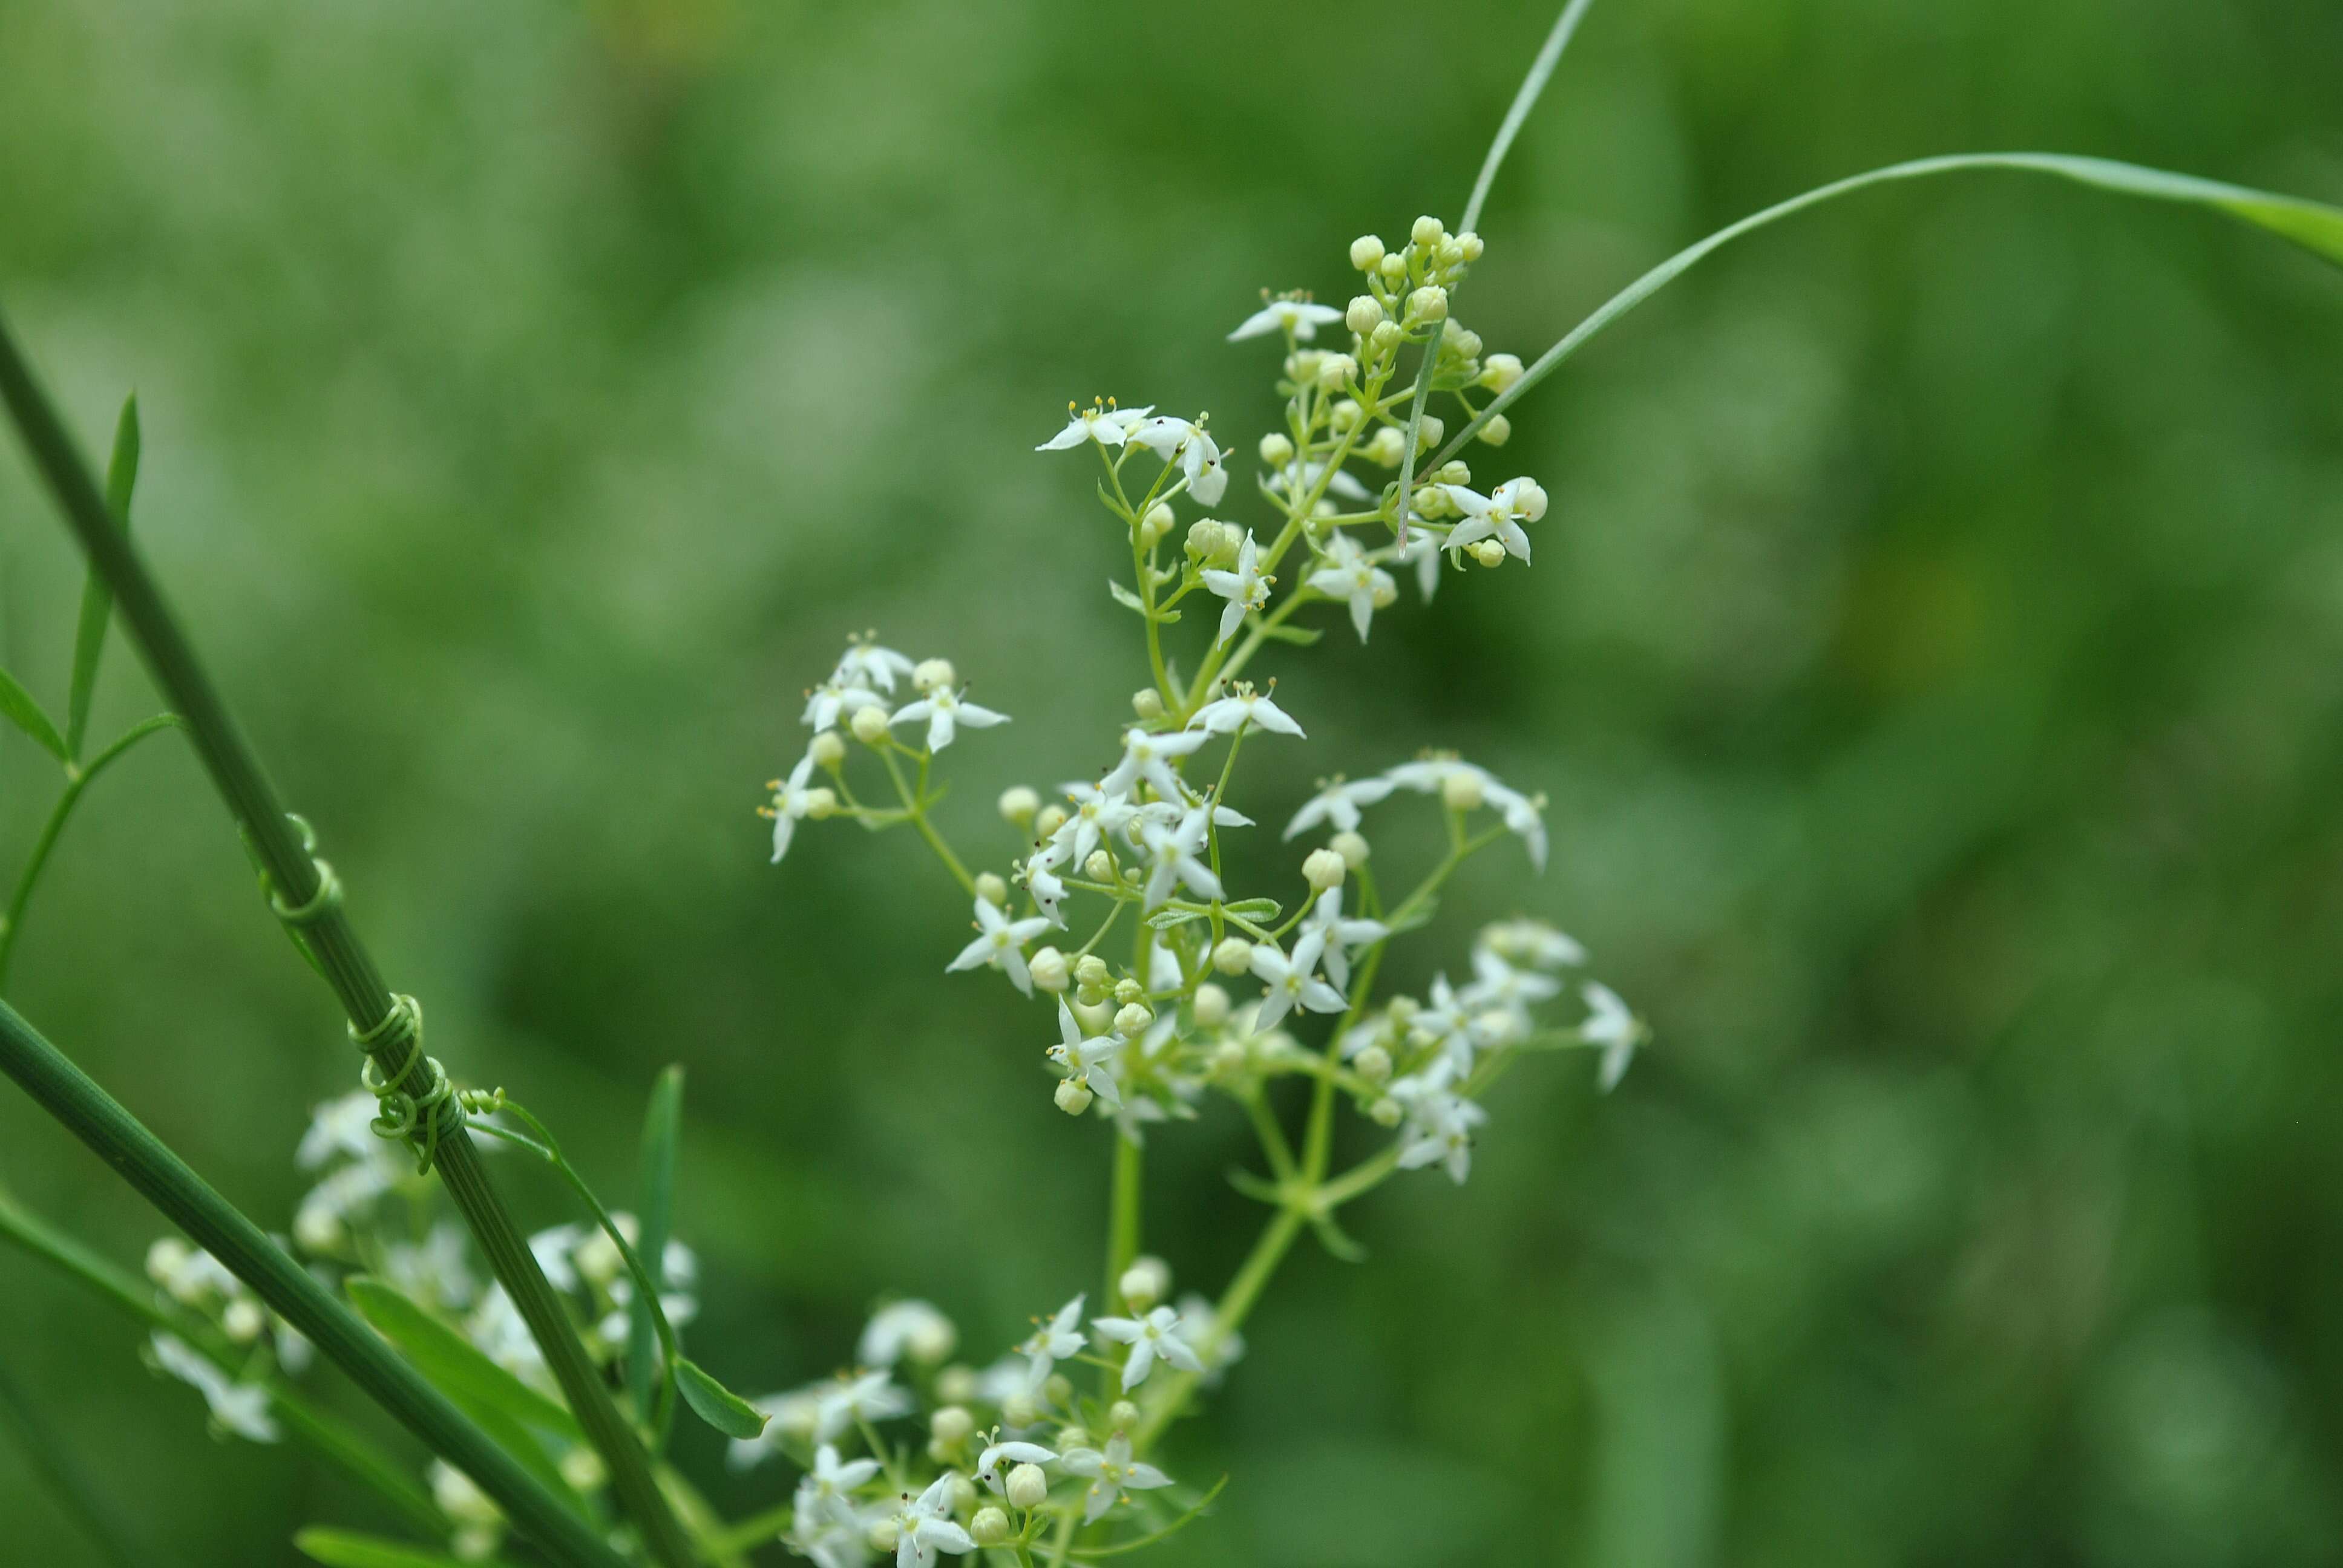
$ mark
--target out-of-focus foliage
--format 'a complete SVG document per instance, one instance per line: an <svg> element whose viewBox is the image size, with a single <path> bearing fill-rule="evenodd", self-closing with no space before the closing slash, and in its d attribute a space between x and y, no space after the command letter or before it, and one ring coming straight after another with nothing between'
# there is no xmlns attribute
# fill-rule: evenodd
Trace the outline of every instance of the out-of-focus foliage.
<svg viewBox="0 0 2343 1568"><path fill-rule="evenodd" d="M1552 490L1537 561L1384 618L1364 658L1294 658L1278 697L1361 771L1430 734L1554 797L1555 863L1527 904L1581 936L1658 1032L1619 1094L1596 1101L1584 1071L1528 1073L1463 1191L1420 1177L1358 1209L1367 1266L1302 1254L1247 1329L1252 1353L1172 1465L1242 1479L1167 1554L1304 1568L1443 1563L2332 1563L2343 1513L2343 276L2216 219L1986 177L1870 196L1768 234L1674 289L1521 407L1503 463ZM796 754L795 697L856 628L954 658L979 697L1061 747L1051 778L992 778L970 747L947 825L997 865L1013 848L990 794L1094 769L1102 728L1145 672L1092 658L1117 612L1096 589L1117 548L1070 468L1031 456L1070 396L1209 406L1225 438L1266 418L1256 360L1219 341L1266 285L1347 293L1347 239L1456 208L1546 17L1539 6L1201 3L1156 16L1044 4L11 2L0 29L0 291L95 448L130 385L146 419L139 530L293 800L318 824L362 922L468 1078L510 1083L624 1202L642 1097L669 1059L691 1073L679 1227L709 1261L692 1353L738 1386L786 1386L836 1368L881 1287L945 1302L980 1347L1091 1281L1102 1223L1097 1139L1049 1109L1030 1011L940 969L960 941L916 840L827 829L769 869L756 786ZM1533 353L1650 260L1767 200L1889 158L1972 147L2060 147L2343 198L2343 10L2322 5L1664 0L1597 7L1496 190L1471 313L1493 347ZM288 954L185 749L160 742L94 790L25 932L10 997L242 1203L286 1214L303 1117L356 1070L327 1002ZM194 1399L138 1368L134 1331L13 1256L0 1259L0 1355L170 1561L282 1563L297 1522L383 1523L293 1452L205 1444ZM42 692L63 691L80 573L11 444L0 463L5 658ZM140 1203L13 1094L0 1094L0 1176L126 1262L157 1227ZM1248 1139L1219 1122L1158 1158L1149 1242L1205 1289L1232 1268L1252 1221L1222 1178ZM92 1561L15 1452L0 1451L12 1561ZM0 847L22 853L54 770L14 734L0 741ZM729 1503L774 1501L779 1479L728 1480L701 1432L685 1459ZM153 705L131 658L101 682L101 730ZM1451 904L1502 914L1513 869L1489 866ZM548 1180L504 1164L527 1215L567 1216Z"/></svg>

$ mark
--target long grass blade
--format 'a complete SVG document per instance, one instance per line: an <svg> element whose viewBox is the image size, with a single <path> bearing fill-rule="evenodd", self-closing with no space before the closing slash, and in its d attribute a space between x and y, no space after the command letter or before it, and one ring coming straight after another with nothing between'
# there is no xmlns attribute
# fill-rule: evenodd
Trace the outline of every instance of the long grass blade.
<svg viewBox="0 0 2343 1568"><path fill-rule="evenodd" d="M1484 159L1458 227L1459 233L1474 229L1499 170L1523 123L1538 100L1592 0L1568 0L1517 92Z"/></svg>

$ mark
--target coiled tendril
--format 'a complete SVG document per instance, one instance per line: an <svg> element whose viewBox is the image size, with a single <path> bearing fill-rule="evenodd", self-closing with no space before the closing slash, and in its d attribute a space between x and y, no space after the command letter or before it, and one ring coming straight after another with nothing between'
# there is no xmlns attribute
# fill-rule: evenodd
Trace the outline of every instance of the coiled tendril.
<svg viewBox="0 0 2343 1568"><path fill-rule="evenodd" d="M355 1024L347 1026L351 1040L366 1054L361 1070L362 1083L378 1101L378 1114L369 1125L378 1136L407 1142L417 1154L418 1174L429 1172L440 1138L460 1130L467 1121L464 1104L438 1060L422 1051L422 1009L416 998L401 993L393 995L391 1010L373 1027L361 1032ZM396 1056L400 1064L395 1075L386 1079L377 1064L385 1056ZM407 1087L420 1065L426 1083L419 1091Z"/></svg>

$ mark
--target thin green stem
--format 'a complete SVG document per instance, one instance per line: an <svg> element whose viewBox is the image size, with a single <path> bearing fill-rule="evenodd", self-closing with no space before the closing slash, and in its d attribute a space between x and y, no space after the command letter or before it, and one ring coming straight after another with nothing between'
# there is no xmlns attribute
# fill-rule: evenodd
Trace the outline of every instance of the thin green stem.
<svg viewBox="0 0 2343 1568"><path fill-rule="evenodd" d="M1197 1347L1198 1354L1208 1362L1230 1334L1239 1328L1290 1249L1306 1219L1301 1209L1290 1206L1277 1210L1215 1307L1211 1328ZM1134 1452L1144 1453L1168 1423L1182 1412L1200 1379L1197 1373L1177 1371L1163 1385L1161 1391L1150 1399L1137 1430L1131 1435Z"/></svg>
<svg viewBox="0 0 2343 1568"><path fill-rule="evenodd" d="M1474 230L1488 195L1500 168L1519 131L1552 75L1591 0L1569 0L1531 66L1490 146L1459 225L1460 233Z"/></svg>
<svg viewBox="0 0 2343 1568"><path fill-rule="evenodd" d="M86 789L100 774L147 736L180 723L176 715L161 714L148 719L130 729L84 765L66 767L66 782L47 818L19 877L4 914L0 914L0 987L4 984L31 898L67 820Z"/></svg>
<svg viewBox="0 0 2343 1568"><path fill-rule="evenodd" d="M894 754L895 746L891 742L879 749L908 819L968 895L974 898L975 885L973 877L929 819L926 808L929 803L924 791L926 759L921 758L921 789L916 795L901 770Z"/></svg>
<svg viewBox="0 0 2343 1568"><path fill-rule="evenodd" d="M0 318L0 397L95 571L105 578L159 689L185 722L196 750L284 909L305 912L297 929L304 949L337 996L356 1037L379 1040L374 1062L383 1082L403 1083L423 1050L414 1033L389 1027L395 1000L311 851L126 530L117 525L84 458ZM609 1473L613 1493L663 1568L693 1568L691 1545L656 1483L644 1448L622 1416L468 1141L441 1120L424 1131L447 1189L539 1346L549 1368ZM462 1464L483 1487L487 1478ZM609 1553L595 1539L598 1559Z"/></svg>
<svg viewBox="0 0 2343 1568"><path fill-rule="evenodd" d="M1114 1139L1115 1153L1112 1177L1105 1301L1117 1306L1127 1305L1121 1297L1120 1280L1138 1255L1141 1242L1143 1152L1140 1146L1118 1131Z"/></svg>

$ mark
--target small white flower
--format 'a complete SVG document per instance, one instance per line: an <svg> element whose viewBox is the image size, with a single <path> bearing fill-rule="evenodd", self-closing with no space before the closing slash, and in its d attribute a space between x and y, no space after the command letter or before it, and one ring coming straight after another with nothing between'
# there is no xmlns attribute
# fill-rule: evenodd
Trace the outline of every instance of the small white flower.
<svg viewBox="0 0 2343 1568"><path fill-rule="evenodd" d="M833 676L831 679L809 690L801 722L817 731L828 731L843 720L850 720L854 713L863 708L885 709L885 699L864 685L847 682L842 677Z"/></svg>
<svg viewBox="0 0 2343 1568"><path fill-rule="evenodd" d="M1592 1012L1581 1027L1582 1039L1604 1047L1598 1075L1599 1089L1607 1093L1621 1081L1644 1032L1621 998L1601 983L1588 983L1582 993Z"/></svg>
<svg viewBox="0 0 2343 1568"><path fill-rule="evenodd" d="M1102 446L1121 446L1131 431L1139 427L1151 412L1151 406L1128 410L1094 403L1089 409L1081 409L1069 402L1070 421L1061 431L1034 449L1042 451L1064 449L1093 439Z"/></svg>
<svg viewBox="0 0 2343 1568"><path fill-rule="evenodd" d="M1518 477L1502 484L1487 498L1463 486L1442 486L1448 498L1464 516L1464 519L1450 531L1443 547L1453 552L1485 538L1497 538L1509 554L1527 563L1531 558L1531 547L1520 522L1534 522L1545 514L1546 493L1532 480Z"/></svg>
<svg viewBox="0 0 2343 1568"><path fill-rule="evenodd" d="M1297 1005L1316 1012L1340 1012L1347 1006L1342 993L1314 975L1328 938L1324 929L1305 929L1290 957L1267 941L1254 944L1251 960L1252 971L1267 984L1267 990L1252 1025L1256 1031L1270 1030Z"/></svg>
<svg viewBox="0 0 2343 1568"><path fill-rule="evenodd" d="M1342 889L1338 886L1321 894L1309 919L1309 927L1324 934L1322 968L1337 990L1348 989L1350 950L1385 940L1391 933L1383 922L1364 918L1342 918Z"/></svg>
<svg viewBox="0 0 2343 1568"><path fill-rule="evenodd" d="M1178 777L1171 766L1172 760L1192 754L1211 739L1206 732L1193 729L1158 734L1134 728L1125 733L1125 756L1101 781L1097 789L1104 796L1126 796L1139 780L1149 783L1161 800L1175 803L1185 799Z"/></svg>
<svg viewBox="0 0 2343 1568"><path fill-rule="evenodd" d="M1247 1346L1242 1335L1233 1330L1220 1333L1216 1341L1212 1339L1216 1309L1201 1294L1192 1292L1182 1295L1177 1305L1181 1317L1181 1332L1205 1363L1204 1387L1216 1387L1224 1370L1243 1357Z"/></svg>
<svg viewBox="0 0 2343 1568"><path fill-rule="evenodd" d="M926 1301L909 1299L889 1303L871 1317L858 1344L857 1358L864 1366L891 1368L908 1350L917 1362L933 1363L950 1354L958 1335L950 1319Z"/></svg>
<svg viewBox="0 0 2343 1568"><path fill-rule="evenodd" d="M1095 1037L1085 1037L1062 997L1058 1005L1061 1044L1048 1049L1048 1057L1063 1070L1066 1080L1082 1083L1091 1092L1111 1107L1120 1105L1121 1096L1111 1064L1126 1040L1116 1031Z"/></svg>
<svg viewBox="0 0 2343 1568"><path fill-rule="evenodd" d="M317 1106L296 1152L297 1164L304 1171L317 1169L338 1155L365 1161L376 1153L381 1142L372 1130L372 1121L379 1112L379 1104L370 1092L359 1090Z"/></svg>
<svg viewBox="0 0 2343 1568"><path fill-rule="evenodd" d="M910 1392L893 1384L884 1370L845 1375L820 1387L815 1408L813 1437L818 1442L831 1441L860 1422L875 1422L900 1416L912 1411L914 1402Z"/></svg>
<svg viewBox="0 0 2343 1568"><path fill-rule="evenodd" d="M1278 299L1268 302L1228 335L1228 341L1238 341L1283 330L1303 342L1313 339L1319 326L1343 320L1343 310L1305 300Z"/></svg>
<svg viewBox="0 0 2343 1568"><path fill-rule="evenodd" d="M980 966L1002 969L1022 994L1031 995L1031 978L1021 949L1047 930L1051 923L1047 917L1037 916L1011 921L1001 910L980 897L973 900L975 921L980 932L947 967L948 973Z"/></svg>
<svg viewBox="0 0 2343 1568"><path fill-rule="evenodd" d="M1173 417L1157 417L1134 428L1130 438L1145 446L1168 463L1177 458L1192 497L1203 506L1216 506L1225 492L1228 476L1220 449L1202 426Z"/></svg>
<svg viewBox="0 0 2343 1568"><path fill-rule="evenodd" d="M1316 459L1292 462L1271 477L1268 482L1272 491L1289 497L1308 497L1317 490L1321 477L1326 477L1325 493L1351 501L1363 502L1373 498L1365 485L1346 470L1337 467L1330 477L1326 477L1327 463Z"/></svg>
<svg viewBox="0 0 2343 1568"><path fill-rule="evenodd" d="M1427 604L1433 598L1438 586L1442 563L1443 539L1438 531L1418 526L1398 549L1393 560L1401 564L1412 564L1415 567L1421 597Z"/></svg>
<svg viewBox="0 0 2343 1568"><path fill-rule="evenodd" d="M1327 565L1306 578L1307 587L1330 598L1347 600L1354 628L1362 643L1367 641L1373 615L1379 599L1385 603L1396 590L1391 577L1373 563L1355 539L1338 531L1330 543Z"/></svg>
<svg viewBox="0 0 2343 1568"><path fill-rule="evenodd" d="M1027 1392L1040 1388L1058 1361L1068 1359L1080 1352L1088 1342L1079 1326L1087 1294L1079 1294L1060 1309L1047 1323L1037 1323L1036 1331L1017 1347L1018 1352L1027 1356Z"/></svg>
<svg viewBox="0 0 2343 1568"><path fill-rule="evenodd" d="M1553 970L1583 965L1588 957L1583 946L1574 939L1544 921L1523 918L1489 924L1481 933L1480 942L1502 956L1542 969Z"/></svg>
<svg viewBox="0 0 2343 1568"><path fill-rule="evenodd" d="M443 1220L434 1225L421 1243L392 1242L385 1247L377 1271L399 1292L413 1300L457 1312L470 1306L478 1288L468 1263L468 1231L456 1221Z"/></svg>
<svg viewBox="0 0 2343 1568"><path fill-rule="evenodd" d="M890 727L924 720L928 724L927 749L931 753L946 749L954 739L956 724L982 729L1010 721L1007 716L965 700L961 694L948 688L940 688L924 698L899 709L889 720Z"/></svg>
<svg viewBox="0 0 2343 1568"><path fill-rule="evenodd" d="M1281 837L1288 840L1322 822L1329 822L1339 831L1355 830L1362 821L1360 807L1378 803L1391 793L1395 785L1387 778L1374 778L1348 782L1339 776L1327 782L1292 819Z"/></svg>
<svg viewBox="0 0 2343 1568"><path fill-rule="evenodd" d="M1180 1312L1169 1306L1158 1306L1142 1318L1101 1317L1091 1320L1092 1326L1102 1338L1126 1343L1131 1347L1121 1372L1121 1387L1126 1392L1146 1379L1158 1358L1181 1370L1201 1372L1203 1365L1186 1339L1180 1332ZM1064 1456L1067 1467L1078 1473L1098 1473L1075 1468L1075 1450Z"/></svg>
<svg viewBox="0 0 2343 1568"><path fill-rule="evenodd" d="M1541 813L1543 797L1527 797L1491 778L1484 786L1484 801L1501 811L1507 829L1522 839L1534 869L1542 873L1547 859L1548 841Z"/></svg>
<svg viewBox="0 0 2343 1568"><path fill-rule="evenodd" d="M266 1388L254 1384L239 1384L179 1339L166 1333L153 1334L151 1343L156 1363L167 1373L196 1388L203 1395L212 1417L222 1429L256 1442L272 1443L281 1440L281 1432L268 1412L269 1396Z"/></svg>
<svg viewBox="0 0 2343 1568"><path fill-rule="evenodd" d="M1068 1473L1091 1478L1084 1516L1085 1523L1093 1523L1109 1511L1126 1490L1149 1490L1171 1485L1171 1479L1158 1468L1132 1459L1130 1438L1119 1432L1110 1438L1104 1451L1081 1447L1067 1451L1061 1461ZM1192 1362L1195 1358L1182 1341L1182 1348ZM1158 1313L1171 1314L1170 1308L1158 1308Z"/></svg>
<svg viewBox="0 0 2343 1568"><path fill-rule="evenodd" d="M1079 868L1103 839L1120 838L1137 816L1138 807L1126 799L1128 785L1111 791L1099 785L1075 782L1061 787L1074 808L1039 859L1051 869L1068 863ZM1126 762L1131 740L1126 736Z"/></svg>
<svg viewBox="0 0 2343 1568"><path fill-rule="evenodd" d="M914 661L900 653L869 641L852 641L838 664L833 679L843 683L870 686L892 693L897 677L910 677L915 668Z"/></svg>
<svg viewBox="0 0 2343 1568"><path fill-rule="evenodd" d="M1487 947L1476 947L1471 958L1476 979L1464 991L1462 999L1468 1006L1482 1007L1494 1006L1525 1016L1530 1008L1560 993L1562 981L1538 971L1517 969Z"/></svg>
<svg viewBox="0 0 2343 1568"><path fill-rule="evenodd" d="M1266 604L1272 580L1259 569L1257 543L1249 529L1241 546L1235 570L1207 569L1200 575L1209 591L1229 601L1221 620L1215 646L1230 640L1248 612L1257 610Z"/></svg>
<svg viewBox="0 0 2343 1568"><path fill-rule="evenodd" d="M1001 1493L1002 1487L1000 1467L1004 1464L1031 1463L1039 1465L1055 1462L1059 1456L1056 1452L1040 1444L1020 1441L994 1441L980 1452L975 1468L976 1473L995 1494Z"/></svg>
<svg viewBox="0 0 2343 1568"><path fill-rule="evenodd" d="M1443 1163L1454 1182L1464 1183L1470 1172L1473 1131L1487 1121L1484 1110L1450 1091L1454 1070L1452 1059L1443 1057L1427 1070L1410 1079L1394 1081L1387 1091L1409 1113L1397 1161L1402 1169L1415 1169L1436 1162Z"/></svg>
<svg viewBox="0 0 2343 1568"><path fill-rule="evenodd" d="M1185 811L1175 827L1151 819L1141 825L1141 839L1151 859L1151 869L1142 903L1142 911L1154 910L1169 896L1175 882L1205 900L1220 900L1223 895L1222 884L1208 864L1197 857L1206 847L1210 825L1206 809L1200 806Z"/></svg>
<svg viewBox="0 0 2343 1568"><path fill-rule="evenodd" d="M934 1562L936 1553L966 1553L976 1550L976 1543L963 1528L950 1520L950 1491L954 1476L949 1473L935 1479L916 1499L905 1493L890 1516L896 1533L896 1568L926 1568Z"/></svg>
<svg viewBox="0 0 2343 1568"><path fill-rule="evenodd" d="M790 1527L780 1540L792 1551L814 1562L818 1568L863 1568L869 1559L869 1518L849 1500L808 1493L802 1482L793 1505Z"/></svg>
<svg viewBox="0 0 2343 1568"><path fill-rule="evenodd" d="M1061 928L1065 925L1061 910L1067 890L1062 880L1039 855L1027 863L1023 883L1038 907L1052 923Z"/></svg>
<svg viewBox="0 0 2343 1568"><path fill-rule="evenodd" d="M881 1469L878 1459L866 1457L842 1462L836 1446L823 1442L817 1450L814 1468L801 1479L798 1495L799 1499L848 1500L852 1493L869 1482ZM806 1505L802 1501L799 1504L801 1511Z"/></svg>
<svg viewBox="0 0 2343 1568"><path fill-rule="evenodd" d="M796 824L812 812L820 800L835 799L826 787L809 786L815 764L811 752L800 759L786 779L777 782L771 804L764 809L773 821L773 863L779 863L792 841Z"/></svg>
<svg viewBox="0 0 2343 1568"><path fill-rule="evenodd" d="M1232 691L1205 705L1196 713L1193 723L1209 733L1226 734L1251 728L1297 738L1306 738L1301 726L1284 712L1268 692L1257 692L1251 684L1241 683Z"/></svg>

